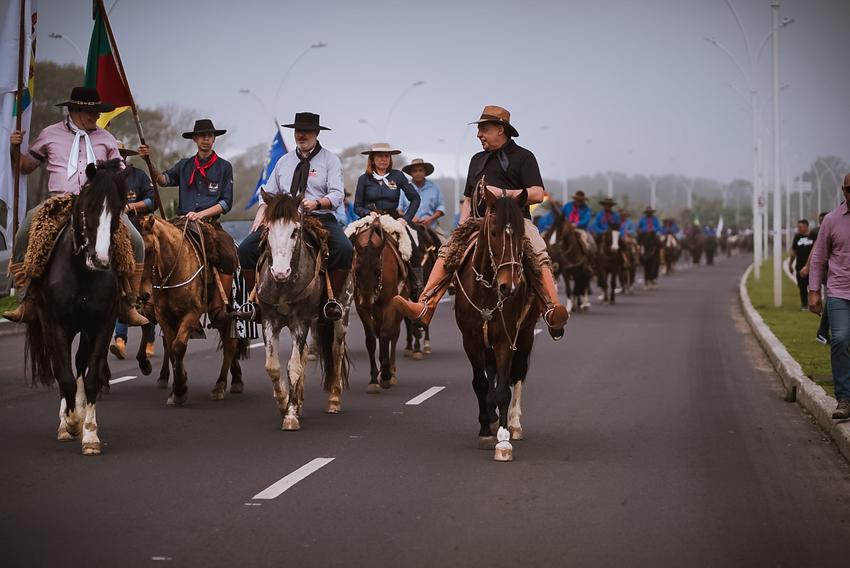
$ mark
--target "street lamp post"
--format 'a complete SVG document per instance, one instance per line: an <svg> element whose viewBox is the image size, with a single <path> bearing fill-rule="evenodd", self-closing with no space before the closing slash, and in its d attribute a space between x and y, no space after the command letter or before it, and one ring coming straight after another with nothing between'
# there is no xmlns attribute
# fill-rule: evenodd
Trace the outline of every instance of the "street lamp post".
<svg viewBox="0 0 850 568"><path fill-rule="evenodd" d="M781 267L782 257L781 234L781 188L780 171L781 149L780 125L779 74L779 59L780 5L779 1L775 1L771 4L772 18L773 86L773 162L774 186L773 190L774 198L773 223L774 240L773 247L773 275L774 307L782 307L782 282Z"/></svg>
<svg viewBox="0 0 850 568"><path fill-rule="evenodd" d="M650 204L651 208L655 209L656 207L657 182L657 178L653 175L649 175L650 185Z"/></svg>
<svg viewBox="0 0 850 568"><path fill-rule="evenodd" d="M48 36L53 39L59 39L63 40L69 44L76 52L80 60L82 68L85 72L86 65L86 61L81 50L77 44L69 38L63 34L59 33L52 33Z"/></svg>
<svg viewBox="0 0 850 568"><path fill-rule="evenodd" d="M404 89L395 100L392 104L388 113L382 133L383 138L386 140L388 127L393 114L397 107L406 95L413 89L426 83L422 80L417 80Z"/></svg>
<svg viewBox="0 0 850 568"><path fill-rule="evenodd" d="M276 108L280 94L280 92L286 79L299 61L308 53L312 50L319 49L327 47L327 43L319 42L318 43L312 44L299 54L292 62L286 71L282 76L277 87L274 98L272 102L274 107Z"/></svg>
<svg viewBox="0 0 850 568"><path fill-rule="evenodd" d="M253 98L261 107L263 111L267 118L272 118L277 125L277 120L263 99L251 90L246 88L241 88L238 92L249 96Z"/></svg>
<svg viewBox="0 0 850 568"><path fill-rule="evenodd" d="M609 169L606 173L607 177L607 197L613 199L613 174Z"/></svg>

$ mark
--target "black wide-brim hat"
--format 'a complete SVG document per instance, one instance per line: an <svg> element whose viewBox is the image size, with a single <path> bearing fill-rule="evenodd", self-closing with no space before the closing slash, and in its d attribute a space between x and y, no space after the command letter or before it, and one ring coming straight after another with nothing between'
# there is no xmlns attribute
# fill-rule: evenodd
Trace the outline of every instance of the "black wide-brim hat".
<svg viewBox="0 0 850 568"><path fill-rule="evenodd" d="M220 136L226 133L226 129L216 129L213 123L210 119L201 119L195 121L193 131L182 133L182 137L188 139L192 139L195 135L212 133L216 136Z"/></svg>
<svg viewBox="0 0 850 568"><path fill-rule="evenodd" d="M307 112L300 112L295 115L293 123L282 125L283 127L307 131L314 131L331 130L331 129L320 125L320 117L318 114Z"/></svg>
<svg viewBox="0 0 850 568"><path fill-rule="evenodd" d="M613 199L606 197L599 201L599 204L604 206L607 205L614 206L617 204Z"/></svg>
<svg viewBox="0 0 850 568"><path fill-rule="evenodd" d="M70 99L57 104L58 107L67 107L73 111L86 111L98 113L112 112L115 108L115 105L101 101L101 98L96 88L86 87L74 87L71 92Z"/></svg>

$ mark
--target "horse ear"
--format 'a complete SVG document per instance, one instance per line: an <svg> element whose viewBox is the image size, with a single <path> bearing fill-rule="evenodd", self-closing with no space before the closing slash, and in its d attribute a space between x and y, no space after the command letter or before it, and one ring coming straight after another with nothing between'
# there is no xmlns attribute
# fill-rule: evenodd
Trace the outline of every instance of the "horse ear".
<svg viewBox="0 0 850 568"><path fill-rule="evenodd" d="M86 167L85 173L88 180L93 180L95 177L97 172L97 168L95 164L93 163L89 163Z"/></svg>
<svg viewBox="0 0 850 568"><path fill-rule="evenodd" d="M261 196L264 203L268 205L271 201L272 197L271 194L267 193L264 188L261 188Z"/></svg>
<svg viewBox="0 0 850 568"><path fill-rule="evenodd" d="M523 188L520 193L517 199L517 201L520 207L524 207L526 205L528 197L528 193L527 189Z"/></svg>

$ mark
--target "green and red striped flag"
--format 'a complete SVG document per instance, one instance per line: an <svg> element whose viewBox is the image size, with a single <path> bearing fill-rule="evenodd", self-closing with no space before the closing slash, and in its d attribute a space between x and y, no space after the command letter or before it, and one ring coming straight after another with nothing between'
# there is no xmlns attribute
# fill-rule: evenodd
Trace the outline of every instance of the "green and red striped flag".
<svg viewBox="0 0 850 568"><path fill-rule="evenodd" d="M94 26L90 43L84 83L86 87L96 87L102 101L115 105L115 111L101 114L97 122L98 126L103 128L115 117L130 107L130 96L118 69L110 43L103 15L98 2L95 2L94 19Z"/></svg>

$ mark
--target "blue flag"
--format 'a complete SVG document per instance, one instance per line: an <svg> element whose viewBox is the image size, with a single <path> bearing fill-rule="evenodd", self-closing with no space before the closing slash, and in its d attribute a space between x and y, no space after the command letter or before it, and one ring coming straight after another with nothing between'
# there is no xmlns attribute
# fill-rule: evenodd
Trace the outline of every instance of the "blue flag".
<svg viewBox="0 0 850 568"><path fill-rule="evenodd" d="M283 140L279 127L276 122L277 131L272 143L269 148L260 177L256 185L254 194L245 207L249 209L258 203L260 196L260 191L267 183L272 173L277 162L283 155L287 153L287 149Z"/></svg>

